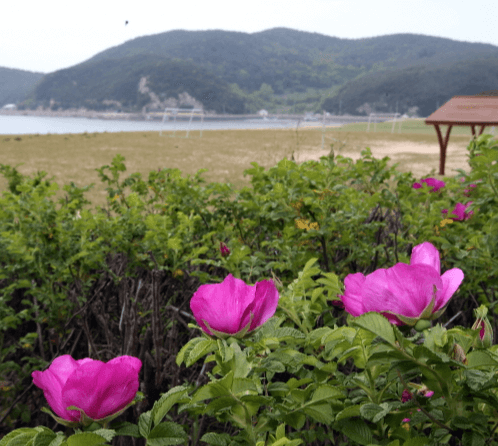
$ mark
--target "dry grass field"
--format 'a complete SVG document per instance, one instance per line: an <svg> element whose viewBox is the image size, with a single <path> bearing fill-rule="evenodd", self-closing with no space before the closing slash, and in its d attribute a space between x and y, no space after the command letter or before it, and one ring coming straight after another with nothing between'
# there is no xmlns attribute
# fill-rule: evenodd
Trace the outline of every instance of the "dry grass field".
<svg viewBox="0 0 498 446"><path fill-rule="evenodd" d="M80 186L96 183L94 190L88 197L96 204L104 204L105 194L95 169L109 163L116 154L122 154L126 159L127 173L139 172L146 176L150 170L161 168L178 168L184 173L192 174L201 168L209 169L203 176L209 181L230 182L238 187L248 184L248 178L243 178L243 171L250 167L250 162L255 161L268 168L283 158L293 156L297 162L319 158L329 153L333 143L334 153L357 159L364 147L370 147L374 156L380 158L387 156L391 158L391 163L399 163L398 170L411 171L417 176L431 174L437 177L439 162L439 147L435 130L420 120L407 120L402 123L401 132L397 123L393 134L391 123L377 124L375 133L373 123L367 133L367 123L351 124L338 127L328 127L323 134L321 126L311 126L282 130L204 130L201 139L198 132L191 133L191 137L187 139L184 132L172 137L167 133L161 136L156 132L137 132L47 135L0 135L0 163L13 166L22 163L18 171L28 174L44 170L61 185L73 181ZM455 168L467 169L466 147L471 137L470 127L453 127L447 152L446 173L451 176ZM5 181L0 178L0 188L4 189ZM325 141L322 149L322 135Z"/></svg>

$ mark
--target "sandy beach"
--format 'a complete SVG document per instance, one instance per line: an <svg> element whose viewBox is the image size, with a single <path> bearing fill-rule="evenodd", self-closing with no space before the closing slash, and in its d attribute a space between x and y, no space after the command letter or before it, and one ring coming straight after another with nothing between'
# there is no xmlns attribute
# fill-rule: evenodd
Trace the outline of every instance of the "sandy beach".
<svg viewBox="0 0 498 446"><path fill-rule="evenodd" d="M375 158L382 158L386 156L390 158L390 165L398 163L398 170L405 172L410 171L416 176L423 176L429 174L434 170L435 175L438 176L439 169L440 147L435 136L435 143L421 143L409 141L399 141L373 140L368 144ZM455 137L453 142L450 136L450 140L447 148L445 168L445 175L452 175L456 173L454 169L462 169L468 172L467 151L468 140L465 138ZM325 148L322 150L304 150L294 155L296 161L300 162L313 159L318 160L321 156L325 156L329 154L331 148ZM349 149L346 147L341 150L335 150L335 154L351 158L355 160L360 158L361 148Z"/></svg>

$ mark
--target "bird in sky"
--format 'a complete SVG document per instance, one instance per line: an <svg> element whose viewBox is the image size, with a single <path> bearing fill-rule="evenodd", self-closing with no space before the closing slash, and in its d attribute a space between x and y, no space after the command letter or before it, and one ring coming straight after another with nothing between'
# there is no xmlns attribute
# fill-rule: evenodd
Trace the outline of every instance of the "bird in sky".
<svg viewBox="0 0 498 446"><path fill-rule="evenodd" d="M128 20L125 21L125 26L128 25L129 21L128 23Z"/></svg>

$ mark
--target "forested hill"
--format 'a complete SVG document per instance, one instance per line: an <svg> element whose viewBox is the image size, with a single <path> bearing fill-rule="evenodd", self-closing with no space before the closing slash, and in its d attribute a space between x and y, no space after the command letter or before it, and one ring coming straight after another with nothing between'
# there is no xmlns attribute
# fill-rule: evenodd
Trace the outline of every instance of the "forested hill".
<svg viewBox="0 0 498 446"><path fill-rule="evenodd" d="M0 108L7 104L20 102L24 100L27 93L29 93L34 87L37 82L43 77L43 73L39 73L15 69L0 67Z"/></svg>
<svg viewBox="0 0 498 446"><path fill-rule="evenodd" d="M434 110L438 100L442 103L457 94L474 94L496 88L496 71L492 61L498 57L498 47L487 44L460 42L443 38L411 34L402 34L360 39L344 39L283 28L277 28L251 34L218 30L202 31L187 31L179 30L137 38L104 51L76 66L47 75L25 106L73 107L135 109L145 106L158 109L165 106L202 104L205 109L229 113L254 112L263 107L271 111L337 111L359 114L361 110L394 111L397 102L400 113L418 106L419 114L426 115ZM448 74L462 68L463 72L455 85L448 84ZM479 64L480 80L470 69L474 63ZM187 100L179 98L180 90L187 93ZM421 95L420 102L414 95Z"/></svg>

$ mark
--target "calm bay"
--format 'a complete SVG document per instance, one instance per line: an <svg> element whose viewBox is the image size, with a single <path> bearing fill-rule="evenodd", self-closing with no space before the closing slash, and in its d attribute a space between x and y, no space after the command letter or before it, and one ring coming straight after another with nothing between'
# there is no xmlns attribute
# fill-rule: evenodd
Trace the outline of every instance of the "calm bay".
<svg viewBox="0 0 498 446"><path fill-rule="evenodd" d="M146 120L142 121L99 119L94 119L75 117L20 116L0 115L0 135L43 134L67 134L105 132L167 131L201 130L265 129L280 129L297 127L297 120L253 119L226 121L194 121L189 125L188 121L169 122L163 123L159 121ZM301 122L300 127L304 124L311 124ZM313 123L319 126L320 123Z"/></svg>

